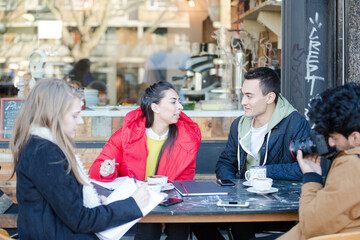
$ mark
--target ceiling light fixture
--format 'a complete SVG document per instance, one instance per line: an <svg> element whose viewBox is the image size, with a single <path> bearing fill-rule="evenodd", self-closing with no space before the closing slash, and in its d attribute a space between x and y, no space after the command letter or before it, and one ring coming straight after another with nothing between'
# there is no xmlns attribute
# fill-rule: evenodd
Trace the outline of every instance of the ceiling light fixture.
<svg viewBox="0 0 360 240"><path fill-rule="evenodd" d="M93 3L92 0L84 0L83 2L83 6L85 10L87 10L91 8L92 8Z"/></svg>
<svg viewBox="0 0 360 240"><path fill-rule="evenodd" d="M194 0L188 0L189 7L195 7L195 3Z"/></svg>

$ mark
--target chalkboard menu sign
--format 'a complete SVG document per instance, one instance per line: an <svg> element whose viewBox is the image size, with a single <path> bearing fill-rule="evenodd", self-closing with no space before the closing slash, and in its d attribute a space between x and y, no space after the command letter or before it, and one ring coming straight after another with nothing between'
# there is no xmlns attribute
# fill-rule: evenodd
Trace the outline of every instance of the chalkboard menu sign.
<svg viewBox="0 0 360 240"><path fill-rule="evenodd" d="M24 99L20 98L2 98L0 101L0 140L9 140L11 136L13 127L17 116L24 102Z"/></svg>

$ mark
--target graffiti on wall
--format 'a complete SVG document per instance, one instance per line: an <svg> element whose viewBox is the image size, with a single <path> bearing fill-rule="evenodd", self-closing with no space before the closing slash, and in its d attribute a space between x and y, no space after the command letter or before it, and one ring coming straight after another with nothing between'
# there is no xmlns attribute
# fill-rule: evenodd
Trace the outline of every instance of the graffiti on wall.
<svg viewBox="0 0 360 240"><path fill-rule="evenodd" d="M309 40L308 52L306 60L306 74L305 78L308 83L311 82L310 96L314 95L313 94L314 88L316 81L325 81L324 77L317 75L317 71L319 68L319 63L320 49L321 43L318 32L322 25L322 24L319 20L319 16L317 11L315 14L315 18L309 18L310 23L312 24L312 28L308 38Z"/></svg>
<svg viewBox="0 0 360 240"><path fill-rule="evenodd" d="M321 81L325 81L325 78L319 74L319 65L320 61L319 60L321 52L320 50L321 44L321 40L319 36L319 32L323 24L319 20L319 15L317 11L314 18L309 17L309 21L312 27L310 33L308 37L309 42L308 45L308 51L305 63L306 63L306 71L305 80L312 85L310 85L310 89L309 96L312 97L314 96L314 89L316 82ZM304 114L309 121L307 113L309 112L309 101L307 105L304 110Z"/></svg>

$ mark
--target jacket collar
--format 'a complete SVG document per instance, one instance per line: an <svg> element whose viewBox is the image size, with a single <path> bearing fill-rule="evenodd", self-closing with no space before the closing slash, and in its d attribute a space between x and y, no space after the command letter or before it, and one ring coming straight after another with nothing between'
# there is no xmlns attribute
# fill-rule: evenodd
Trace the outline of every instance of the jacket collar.
<svg viewBox="0 0 360 240"><path fill-rule="evenodd" d="M289 115L296 110L280 93L278 99L278 100L274 111L270 119L266 133L267 133L272 129L285 118ZM251 125L253 118L254 117L246 117L244 114L239 121L238 130L238 134L239 138L249 137L250 135L249 133L251 129Z"/></svg>
<svg viewBox="0 0 360 240"><path fill-rule="evenodd" d="M123 125L122 130L122 135L123 143L131 144L137 141L137 140L146 136L145 129L145 125L146 121L145 117L140 108L130 112L125 116ZM180 117L176 124L179 130L178 133L177 144L181 145L185 150L193 149L195 146L193 142L201 139L201 135L200 130L197 124L190 119L187 115L181 112Z"/></svg>
<svg viewBox="0 0 360 240"><path fill-rule="evenodd" d="M50 129L46 127L41 127L37 125L35 125L30 127L30 134L38 136L49 141L54 142Z"/></svg>
<svg viewBox="0 0 360 240"><path fill-rule="evenodd" d="M276 107L269 122L268 127L268 131L272 129L285 118L291 114L292 112L297 111L280 93L276 105Z"/></svg>
<svg viewBox="0 0 360 240"><path fill-rule="evenodd" d="M122 136L128 138L127 141L130 143L136 142L139 138L143 137L145 133L145 129L146 119L140 108L138 108L135 110L130 112L125 116L123 126L123 133L127 133Z"/></svg>
<svg viewBox="0 0 360 240"><path fill-rule="evenodd" d="M359 155L360 158L360 147L355 147L344 151L346 154L351 155Z"/></svg>

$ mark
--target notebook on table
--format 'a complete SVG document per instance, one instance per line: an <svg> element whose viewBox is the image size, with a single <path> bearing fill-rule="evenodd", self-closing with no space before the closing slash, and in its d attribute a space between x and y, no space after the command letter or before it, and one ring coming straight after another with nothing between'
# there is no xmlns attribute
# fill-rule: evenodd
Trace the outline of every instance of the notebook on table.
<svg viewBox="0 0 360 240"><path fill-rule="evenodd" d="M110 194L107 198L107 202L110 203L118 200L122 200L132 195L138 188L133 179L127 177L119 187ZM131 221L123 224L119 226L115 227L96 233L99 239L106 240L117 240L121 238L130 228L140 220L140 218ZM156 193L152 191L149 191L149 203L144 207L140 208L144 217L163 200L164 196L160 194Z"/></svg>
<svg viewBox="0 0 360 240"><path fill-rule="evenodd" d="M172 183L177 191L183 196L192 196L213 195L227 195L229 191L225 188L217 184L216 182L212 181L173 181Z"/></svg>

